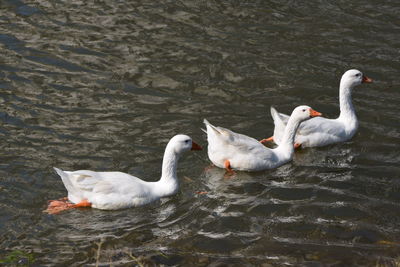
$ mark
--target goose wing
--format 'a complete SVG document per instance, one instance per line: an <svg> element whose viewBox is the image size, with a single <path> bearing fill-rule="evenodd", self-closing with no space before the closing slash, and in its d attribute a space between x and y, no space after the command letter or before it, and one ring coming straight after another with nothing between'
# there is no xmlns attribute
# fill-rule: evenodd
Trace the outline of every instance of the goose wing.
<svg viewBox="0 0 400 267"><path fill-rule="evenodd" d="M244 153L250 153L256 151L254 150L262 149L264 150L265 148L260 142L253 138L242 134L236 133L228 129L221 127L217 127L210 124L207 120L203 120L207 127L207 132L209 137L217 139L222 145L227 146L231 146Z"/></svg>

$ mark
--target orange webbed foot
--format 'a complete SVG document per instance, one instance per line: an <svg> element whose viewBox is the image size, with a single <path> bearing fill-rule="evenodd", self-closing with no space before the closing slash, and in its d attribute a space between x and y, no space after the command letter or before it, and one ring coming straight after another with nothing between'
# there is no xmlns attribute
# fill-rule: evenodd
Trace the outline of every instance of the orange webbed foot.
<svg viewBox="0 0 400 267"><path fill-rule="evenodd" d="M72 208L73 204L70 202L69 202L67 198L62 198L58 200L52 200L48 201L48 206L46 210L43 211L50 214L56 214L62 211L67 210Z"/></svg>
<svg viewBox="0 0 400 267"><path fill-rule="evenodd" d="M233 177L236 173L235 172L231 167L230 161L229 160L225 160L224 162L224 166L226 170L226 172L224 176L224 178L229 178Z"/></svg>
<svg viewBox="0 0 400 267"><path fill-rule="evenodd" d="M295 143L294 145L294 149L300 149L301 148L301 144L299 143Z"/></svg>
<svg viewBox="0 0 400 267"><path fill-rule="evenodd" d="M260 140L259 142L263 144L269 142L273 142L274 140L273 136L265 139Z"/></svg>
<svg viewBox="0 0 400 267"><path fill-rule="evenodd" d="M91 203L86 200L86 199L76 204L74 204L68 201L68 198L62 198L58 200L50 200L47 209L43 211L50 214L56 214L61 212L67 210L74 208L87 207L91 207Z"/></svg>
<svg viewBox="0 0 400 267"><path fill-rule="evenodd" d="M82 200L82 201L78 203L73 205L74 208L90 207L93 205L86 199Z"/></svg>

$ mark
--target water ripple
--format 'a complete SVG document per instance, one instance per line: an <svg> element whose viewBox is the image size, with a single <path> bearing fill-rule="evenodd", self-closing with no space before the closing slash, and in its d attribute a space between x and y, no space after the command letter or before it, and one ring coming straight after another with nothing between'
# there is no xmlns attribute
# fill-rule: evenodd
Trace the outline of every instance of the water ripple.
<svg viewBox="0 0 400 267"><path fill-rule="evenodd" d="M288 265L305 266L310 264L375 266L384 263L391 267L399 256L399 191L398 62L398 6L395 2L327 1L302 2L286 1L195 1L154 3L150 1L117 2L108 0L95 2L75 1L34 1L6 0L0 7L0 205L0 260L16 251L33 254L38 265L94 266L101 242L100 264L130 265L137 264L130 253L145 264L190 266L201 265ZM77 210L54 216L42 213L48 199L58 198L67 194L52 166L68 169L121 170L154 182L159 178L163 149L169 138L177 133L186 133L203 145L207 140L200 130L203 118L236 131L261 139L271 135L273 126L268 110L271 105L288 114L298 104L309 104L332 119L338 115L338 95L339 77L348 68L358 68L374 79L375 84L358 86L352 94L360 123L360 130L351 141L339 145L297 151L293 162L274 170L257 173L238 173L231 179L226 179L224 170L209 166L206 152L185 155L179 164L180 194L145 207L119 211Z"/></svg>

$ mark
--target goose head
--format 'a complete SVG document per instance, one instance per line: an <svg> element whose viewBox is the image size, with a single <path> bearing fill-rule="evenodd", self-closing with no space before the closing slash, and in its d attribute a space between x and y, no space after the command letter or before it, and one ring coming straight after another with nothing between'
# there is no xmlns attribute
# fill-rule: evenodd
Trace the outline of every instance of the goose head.
<svg viewBox="0 0 400 267"><path fill-rule="evenodd" d="M314 110L310 107L305 105L301 105L303 106L299 106L294 109L291 116L292 117L297 120L301 122L317 116L322 116L322 114Z"/></svg>
<svg viewBox="0 0 400 267"><path fill-rule="evenodd" d="M347 87L352 88L363 83L372 83L372 79L364 75L363 74L361 71L355 69L351 69L351 70L346 71L343 75L341 79L341 84Z"/></svg>
<svg viewBox="0 0 400 267"><path fill-rule="evenodd" d="M174 148L172 149L176 152L174 153L180 154L190 150L202 150L202 147L193 141L192 140L189 136L181 134L174 136L169 142L168 146Z"/></svg>

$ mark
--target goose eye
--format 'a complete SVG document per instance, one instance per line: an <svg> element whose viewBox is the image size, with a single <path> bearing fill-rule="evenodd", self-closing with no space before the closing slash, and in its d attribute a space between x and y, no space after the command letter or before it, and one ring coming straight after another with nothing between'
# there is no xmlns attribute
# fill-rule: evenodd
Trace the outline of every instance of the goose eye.
<svg viewBox="0 0 400 267"><path fill-rule="evenodd" d="M301 110L304 112L307 110L305 109Z"/></svg>
<svg viewBox="0 0 400 267"><path fill-rule="evenodd" d="M185 140L185 143L189 143L191 141L189 140Z"/></svg>
<svg viewBox="0 0 400 267"><path fill-rule="evenodd" d="M354 76L359 77L362 75L359 73L358 73Z"/></svg>

